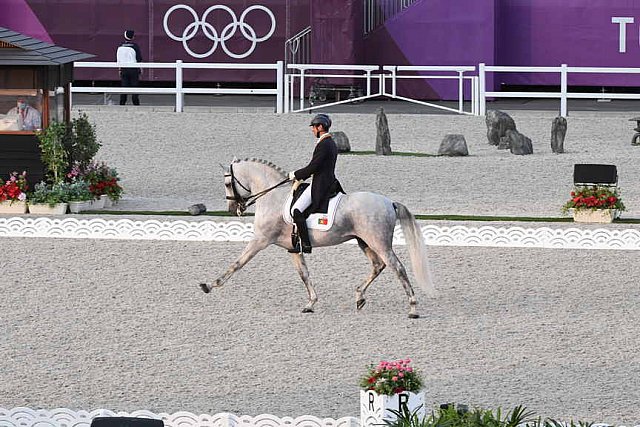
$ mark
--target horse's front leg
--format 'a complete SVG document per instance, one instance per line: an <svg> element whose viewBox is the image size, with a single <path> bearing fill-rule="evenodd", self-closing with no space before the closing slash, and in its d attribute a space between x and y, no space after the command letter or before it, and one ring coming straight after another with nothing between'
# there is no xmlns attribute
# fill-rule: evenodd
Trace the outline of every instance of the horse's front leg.
<svg viewBox="0 0 640 427"><path fill-rule="evenodd" d="M292 259L295 266L306 288L308 295L308 301L307 305L303 308L302 313L313 313L313 308L317 300L317 295L309 277L309 273L304 257L302 253L292 253Z"/></svg>
<svg viewBox="0 0 640 427"><path fill-rule="evenodd" d="M214 283L210 285L203 283L199 284L201 288L205 293L209 293L212 288L221 287L234 273L240 269L254 257L259 252L267 247L271 243L265 239L255 239L250 241L242 253L223 275L216 279Z"/></svg>

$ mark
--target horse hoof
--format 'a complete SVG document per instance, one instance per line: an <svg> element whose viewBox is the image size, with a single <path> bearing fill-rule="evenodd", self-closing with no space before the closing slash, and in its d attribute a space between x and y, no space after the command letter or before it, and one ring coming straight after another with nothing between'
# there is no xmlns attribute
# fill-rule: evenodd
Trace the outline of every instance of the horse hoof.
<svg viewBox="0 0 640 427"><path fill-rule="evenodd" d="M366 299L359 299L356 304L357 304L357 310L361 310L364 306L366 303Z"/></svg>
<svg viewBox="0 0 640 427"><path fill-rule="evenodd" d="M411 319L416 319L420 318L420 315L415 313L411 313L407 316Z"/></svg>
<svg viewBox="0 0 640 427"><path fill-rule="evenodd" d="M302 313L312 313L314 312L312 308L305 307L304 309L303 307Z"/></svg>
<svg viewBox="0 0 640 427"><path fill-rule="evenodd" d="M199 285L203 292L208 294L209 292L210 294L210 290L206 283L200 283L200 285Z"/></svg>

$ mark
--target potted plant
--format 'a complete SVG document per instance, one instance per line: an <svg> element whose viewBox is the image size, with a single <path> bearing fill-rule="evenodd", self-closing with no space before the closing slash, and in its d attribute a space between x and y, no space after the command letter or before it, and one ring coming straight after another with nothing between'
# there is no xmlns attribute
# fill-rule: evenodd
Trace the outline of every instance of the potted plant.
<svg viewBox="0 0 640 427"><path fill-rule="evenodd" d="M63 181L66 172L68 168L68 154L65 146L65 142L70 136L70 130L65 123L57 122L52 122L45 130L37 133L37 136L40 142L41 158L47 170L51 184L57 184Z"/></svg>
<svg viewBox="0 0 640 427"><path fill-rule="evenodd" d="M605 186L601 185L594 185L592 186L576 186L572 192L570 200L565 203L562 208L563 213L571 212L575 222L612 223L613 219L619 217L620 212L626 210L616 187Z"/></svg>
<svg viewBox="0 0 640 427"><path fill-rule="evenodd" d="M397 414L407 410L420 416L424 416L426 414L423 387L423 382L420 375L410 364L410 358L396 361L381 361L377 366L371 365L360 381L361 390L360 394L361 402L361 425L384 424L397 418Z"/></svg>
<svg viewBox="0 0 640 427"><path fill-rule="evenodd" d="M26 178L27 174L24 170L21 175L16 172L12 172L9 176L9 180L3 181L0 177L0 213L12 213L23 214L27 212L27 204L26 204L28 185Z"/></svg>
<svg viewBox="0 0 640 427"><path fill-rule="evenodd" d="M112 202L117 202L120 198L123 191L122 187L118 183L119 179L118 174L115 168L111 168L104 162L97 162L93 161L84 166L78 162L74 163L67 177L71 179L76 179L80 178L89 183L89 189L93 196L94 201L92 207L98 209L105 207L110 207Z"/></svg>
<svg viewBox="0 0 640 427"><path fill-rule="evenodd" d="M66 213L68 206L66 202L68 195L68 185L64 182L50 185L44 182L40 182L34 186L34 190L29 197L29 212L33 214L50 215L61 215Z"/></svg>
<svg viewBox="0 0 640 427"><path fill-rule="evenodd" d="M89 189L89 184L85 181L81 179L75 179L70 183L68 184L67 193L67 200L69 204L69 209L71 213L78 213L84 210L87 210L90 202L93 196Z"/></svg>

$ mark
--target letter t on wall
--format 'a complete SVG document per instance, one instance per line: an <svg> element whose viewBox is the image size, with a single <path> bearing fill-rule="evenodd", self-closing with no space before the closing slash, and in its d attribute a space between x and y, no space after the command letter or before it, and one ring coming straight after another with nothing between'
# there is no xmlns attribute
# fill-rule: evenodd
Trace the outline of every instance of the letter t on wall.
<svg viewBox="0 0 640 427"><path fill-rule="evenodd" d="M612 17L611 22L615 24L616 22L619 26L619 53L626 53L626 25L634 22L634 17Z"/></svg>

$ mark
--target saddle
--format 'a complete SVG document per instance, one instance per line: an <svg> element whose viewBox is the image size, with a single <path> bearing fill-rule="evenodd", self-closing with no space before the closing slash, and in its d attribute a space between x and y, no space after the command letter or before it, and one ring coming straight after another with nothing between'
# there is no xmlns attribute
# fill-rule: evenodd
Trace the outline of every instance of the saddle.
<svg viewBox="0 0 640 427"><path fill-rule="evenodd" d="M330 198L327 213L312 213L307 217L306 222L308 228L322 231L326 231L330 230L334 222L336 212L340 201L344 194L341 187L330 194ZM288 196L283 205L283 218L286 223L294 225L294 223L291 211L292 206L302 193L310 184L308 183L301 183L294 193Z"/></svg>

